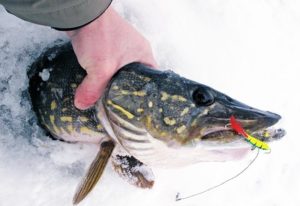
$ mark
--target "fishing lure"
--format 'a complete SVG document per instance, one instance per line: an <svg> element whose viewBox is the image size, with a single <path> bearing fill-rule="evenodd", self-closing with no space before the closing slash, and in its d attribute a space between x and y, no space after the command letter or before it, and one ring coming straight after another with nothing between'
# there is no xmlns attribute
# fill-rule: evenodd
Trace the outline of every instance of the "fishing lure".
<svg viewBox="0 0 300 206"><path fill-rule="evenodd" d="M271 150L268 144L254 137L247 133L237 121L234 116L231 116L230 119L231 126L234 130L235 131L239 134L245 137L246 141L247 141L255 147L260 149L269 151ZM265 136L266 138L268 135L268 133L266 133Z"/></svg>

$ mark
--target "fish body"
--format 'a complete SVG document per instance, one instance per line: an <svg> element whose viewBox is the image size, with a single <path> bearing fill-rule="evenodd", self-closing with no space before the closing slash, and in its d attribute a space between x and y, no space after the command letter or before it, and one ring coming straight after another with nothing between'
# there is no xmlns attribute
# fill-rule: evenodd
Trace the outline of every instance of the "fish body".
<svg viewBox="0 0 300 206"><path fill-rule="evenodd" d="M125 177L127 172L136 177L140 187L152 187L153 182L148 181L144 174L132 170L128 170L122 165L127 164L133 167L144 165L169 167L174 166L179 166L202 161L225 161L239 158L251 149L241 136L227 126L230 122L230 118L233 114L247 131L257 132L275 124L281 118L277 114L256 109L239 102L222 93L207 86L184 78L171 71L159 71L139 63L132 63L125 66L112 78L104 94L93 107L83 111L76 108L73 103L76 89L86 75L85 71L80 67L70 44L50 48L34 62L29 72L30 84L29 89L33 107L41 126L45 128L55 138L70 142L87 142L101 144L106 141L111 141L115 146L114 152L115 170Z"/></svg>

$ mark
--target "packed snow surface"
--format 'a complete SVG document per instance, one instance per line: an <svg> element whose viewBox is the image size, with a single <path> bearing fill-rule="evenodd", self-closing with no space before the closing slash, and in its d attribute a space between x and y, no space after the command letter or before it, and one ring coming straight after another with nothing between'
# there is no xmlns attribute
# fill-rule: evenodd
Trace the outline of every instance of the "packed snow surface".
<svg viewBox="0 0 300 206"><path fill-rule="evenodd" d="M217 163L201 163L186 167L171 170L154 168L156 182L153 190L144 190L133 187L123 180L108 166L101 181L89 196L80 205L93 206L103 205L107 206L130 205L196 206L200 205L211 206L221 205L238 206L293 206L300 205L300 180L299 175L300 167L299 132L300 102L299 82L300 74L300 2L295 0L242 0L236 1L224 0L200 1L160 0L143 1L137 0L115 0L113 6L144 35L150 40L156 57L162 69L171 69L186 77L208 85L252 106L282 114L281 126L287 130L287 135L281 140L271 144L272 152L268 154L261 153L256 161L243 175L221 187L201 196L180 202L175 202L175 195L179 192L183 196L202 191L234 175L244 168L255 155L255 151L241 161ZM76 187L97 151L97 145L79 144L71 144L51 140L37 125L30 104L27 91L28 83L26 72L31 62L47 47L61 41L67 41L67 37L62 32L25 22L9 14L0 5L0 206L67 206L71 204ZM47 79L47 71L41 74Z"/></svg>

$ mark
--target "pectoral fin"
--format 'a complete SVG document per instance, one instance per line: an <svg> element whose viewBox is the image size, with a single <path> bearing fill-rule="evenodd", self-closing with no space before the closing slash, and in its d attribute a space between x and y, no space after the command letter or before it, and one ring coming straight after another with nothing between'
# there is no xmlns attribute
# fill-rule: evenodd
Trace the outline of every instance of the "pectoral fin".
<svg viewBox="0 0 300 206"><path fill-rule="evenodd" d="M112 164L114 169L120 176L121 177L126 180L131 184L141 188L146 188L150 189L153 187L154 183L154 175L151 169L138 160L136 159L132 156L113 155L112 160Z"/></svg>
<svg viewBox="0 0 300 206"><path fill-rule="evenodd" d="M88 171L85 176L82 180L78 187L73 199L73 204L76 205L86 197L96 184L100 178L105 168L110 157L115 146L113 142L111 141L106 141L101 144L100 149L96 157L89 168Z"/></svg>

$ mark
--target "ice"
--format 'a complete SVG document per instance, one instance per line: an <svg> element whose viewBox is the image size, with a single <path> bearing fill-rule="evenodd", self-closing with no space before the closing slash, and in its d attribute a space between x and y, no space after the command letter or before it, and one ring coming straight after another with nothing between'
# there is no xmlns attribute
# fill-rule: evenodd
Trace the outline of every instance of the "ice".
<svg viewBox="0 0 300 206"><path fill-rule="evenodd" d="M141 32L149 39L160 66L165 69L171 69L187 77L211 86L245 103L263 109L273 111L282 115L281 127L287 130L287 135L279 141L271 144L272 154L260 154L256 162L240 177L213 191L192 199L175 202L175 197L178 192L183 196L199 192L219 183L239 172L253 157L254 153L242 161L218 163L201 163L187 167L170 170L154 169L156 181L153 190L141 190L130 185L117 176L110 167L106 169L100 183L81 205L103 205L110 206L121 205L162 205L167 206L180 205L199 206L229 205L262 206L268 205L281 206L295 206L300 204L300 180L299 175L300 163L298 146L300 142L298 125L300 112L299 74L300 62L300 2L292 0L255 0L227 1L222 0L204 1L154 0L148 1L124 0L114 2L113 6ZM47 46L67 41L64 34L53 29L28 23L14 17L0 7L0 206L20 205L25 206L64 206L71 205L72 197L81 178L97 152L97 145L69 144L52 140L38 127L30 105L27 90L28 85L27 68Z"/></svg>

